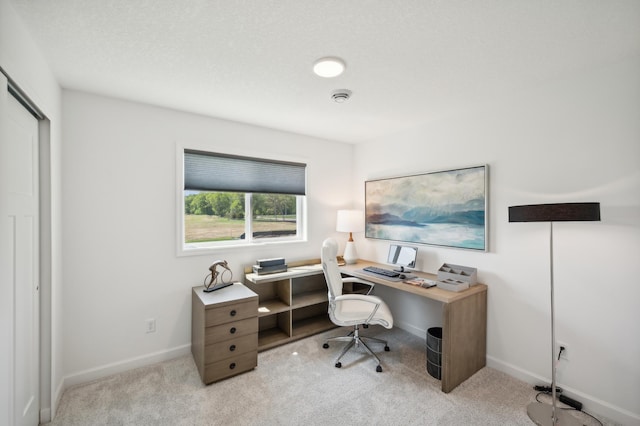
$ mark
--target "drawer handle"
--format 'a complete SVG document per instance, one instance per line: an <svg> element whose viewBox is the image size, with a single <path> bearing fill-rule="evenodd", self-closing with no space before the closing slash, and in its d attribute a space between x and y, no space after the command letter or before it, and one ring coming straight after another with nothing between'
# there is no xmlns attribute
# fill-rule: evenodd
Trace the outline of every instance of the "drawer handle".
<svg viewBox="0 0 640 426"><path fill-rule="evenodd" d="M231 370L235 369L236 365L236 363L231 363L229 366L229 367Z"/></svg>
<svg viewBox="0 0 640 426"><path fill-rule="evenodd" d="M229 350L233 352L233 350L234 352L236 348L236 344L235 346L234 344L230 346L229 349Z"/></svg>
<svg viewBox="0 0 640 426"><path fill-rule="evenodd" d="M230 316L234 317L237 313L238 312L234 309L235 310L230 311Z"/></svg>
<svg viewBox="0 0 640 426"><path fill-rule="evenodd" d="M234 327L233 327L230 329L230 333L233 334L237 333L236 332L236 328Z"/></svg>

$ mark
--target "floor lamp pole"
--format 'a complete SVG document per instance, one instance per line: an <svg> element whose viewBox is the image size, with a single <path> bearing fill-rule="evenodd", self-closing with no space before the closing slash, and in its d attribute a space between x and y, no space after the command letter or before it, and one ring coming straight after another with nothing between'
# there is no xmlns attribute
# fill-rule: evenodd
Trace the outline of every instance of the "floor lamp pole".
<svg viewBox="0 0 640 426"><path fill-rule="evenodd" d="M570 415L557 407L556 388L556 365L555 358L556 354L555 323L554 289L553 234L553 221L550 221L550 238L549 242L550 246L549 250L550 254L550 306L551 310L550 314L551 322L551 352L552 374L551 391L552 401L551 405L541 404L537 402L530 403L527 409L528 416L537 424L543 426L578 426L581 424L578 419Z"/></svg>
<svg viewBox="0 0 640 426"><path fill-rule="evenodd" d="M551 351L552 373L552 410L551 414L552 420L552 424L556 424L558 420L556 413L557 408L556 399L556 374L555 351L555 346L556 342L555 335L555 316L554 293L554 267L553 258L554 260L553 251L553 223L551 220L550 225L550 280L551 322Z"/></svg>

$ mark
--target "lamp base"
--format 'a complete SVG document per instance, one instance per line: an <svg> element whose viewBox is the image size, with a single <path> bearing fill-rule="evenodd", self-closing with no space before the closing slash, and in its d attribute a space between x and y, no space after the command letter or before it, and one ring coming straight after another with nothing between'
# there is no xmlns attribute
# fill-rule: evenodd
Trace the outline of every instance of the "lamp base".
<svg viewBox="0 0 640 426"><path fill-rule="evenodd" d="M354 241L348 241L346 244L344 254L344 259L347 264L353 264L357 262L358 257Z"/></svg>
<svg viewBox="0 0 640 426"><path fill-rule="evenodd" d="M555 411L557 422L553 423L552 412L552 405L544 403L532 402L527 407L527 413L531 420L538 425L543 426L580 426L584 424L578 419L570 414L565 410L556 406Z"/></svg>

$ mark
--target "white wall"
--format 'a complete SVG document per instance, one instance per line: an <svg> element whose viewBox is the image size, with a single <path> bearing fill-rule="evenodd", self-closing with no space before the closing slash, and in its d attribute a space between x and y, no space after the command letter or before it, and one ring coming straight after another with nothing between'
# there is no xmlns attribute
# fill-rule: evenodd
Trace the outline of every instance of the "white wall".
<svg viewBox="0 0 640 426"><path fill-rule="evenodd" d="M41 186L41 191L48 194L51 201L50 212L43 212L49 223L44 225L40 232L51 237L43 251L50 254L50 259L43 259L46 263L50 263L50 276L42 278L41 287L41 332L44 338L42 350L42 358L47 365L42 366L46 376L42 378L41 407L41 418L44 422L49 419L57 399L62 381L62 361L60 340L61 328L60 316L62 301L59 296L62 285L60 194L60 150L61 140L60 125L61 97L60 88L40 51L27 31L24 25L7 0L0 0L0 66L43 112L50 121L50 134L48 160L44 168L50 172L49 184ZM3 419L6 411L4 407L5 398L0 403L0 424L4 424ZM0 375L0 381L3 387L9 382L4 377L4 365ZM4 348L11 348L6 342L0 342ZM1 298L7 296L2 288Z"/></svg>
<svg viewBox="0 0 640 426"><path fill-rule="evenodd" d="M349 187L353 146L287 133L77 92L63 91L63 127L65 140L63 152L63 210L65 234L63 246L65 256L64 369L66 386L118 371L190 351L191 287L201 285L213 260L221 257L229 261L236 279L242 281L244 267L253 264L258 258L284 256L288 261L319 258L322 240L335 232L335 213L337 209L351 206L352 196ZM213 255L176 257L176 210L176 143L223 152L229 150L238 154L301 160L308 164L308 220L310 224L308 241L247 249L230 248ZM146 318L157 318L157 332L145 334Z"/></svg>
<svg viewBox="0 0 640 426"><path fill-rule="evenodd" d="M585 410L599 412L625 424L640 424L640 308L640 288L636 276L640 247L640 60L636 58L624 62L576 72L511 94L508 98L479 102L444 119L416 129L359 145L356 149L354 189L358 206L364 206L363 180L487 163L490 167L489 253L420 246L421 269L434 273L443 261L477 267L480 281L488 284L488 364L532 383L551 382L549 268L549 224L539 223L508 223L508 206L549 202L600 201L602 222L558 223L554 227L557 339L569 345L569 361L560 363L558 381L565 391L585 403ZM429 308L409 296L387 295L395 313L399 324L423 336L425 328L437 324L438 314L424 315ZM359 255L383 261L388 244L358 236Z"/></svg>

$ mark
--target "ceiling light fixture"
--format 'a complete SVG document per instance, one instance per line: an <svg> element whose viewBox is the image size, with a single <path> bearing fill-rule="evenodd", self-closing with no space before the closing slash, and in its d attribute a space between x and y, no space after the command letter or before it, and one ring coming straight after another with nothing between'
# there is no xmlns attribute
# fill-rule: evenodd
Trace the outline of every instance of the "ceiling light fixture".
<svg viewBox="0 0 640 426"><path fill-rule="evenodd" d="M346 67L345 63L342 59L334 57L326 57L317 60L314 64L313 69L314 73L319 76L327 78L335 77L343 73Z"/></svg>

